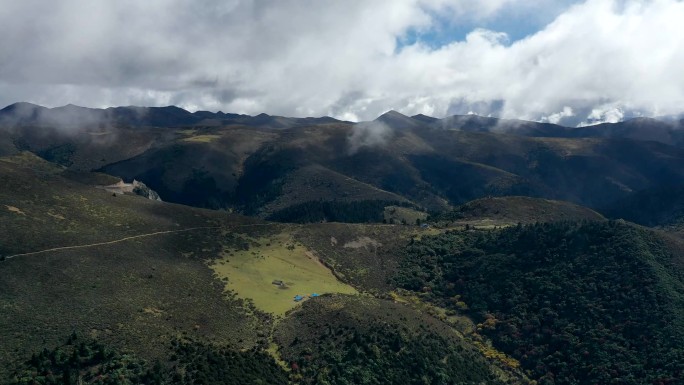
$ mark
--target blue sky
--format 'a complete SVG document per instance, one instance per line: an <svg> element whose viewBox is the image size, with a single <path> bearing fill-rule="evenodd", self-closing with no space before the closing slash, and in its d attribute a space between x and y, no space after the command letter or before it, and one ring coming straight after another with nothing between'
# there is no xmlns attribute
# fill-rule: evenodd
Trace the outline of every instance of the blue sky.
<svg viewBox="0 0 684 385"><path fill-rule="evenodd" d="M421 113L437 117L467 113L577 125L619 120L632 116L662 116L682 113L684 102L684 3L680 0L372 0L208 0L200 2L189 0L62 0L54 3L41 0L6 0L0 12L0 105L26 101L52 107L70 103L92 107L123 105L177 105L183 108L253 114L265 113L292 116L330 116L353 121L370 120L391 109L410 115Z"/></svg>
<svg viewBox="0 0 684 385"><path fill-rule="evenodd" d="M558 0L550 4L546 3L539 7L529 6L521 7L515 4L506 5L493 14L482 17L468 17L468 15L460 15L456 17L450 13L442 14L438 11L430 11L435 23L428 28L410 28L405 35L397 38L398 51L405 46L419 42L433 48L438 48L453 42L465 40L466 36L474 30L480 28L505 33L508 37L508 41L512 43L538 32L564 12L571 6L581 2L574 0Z"/></svg>

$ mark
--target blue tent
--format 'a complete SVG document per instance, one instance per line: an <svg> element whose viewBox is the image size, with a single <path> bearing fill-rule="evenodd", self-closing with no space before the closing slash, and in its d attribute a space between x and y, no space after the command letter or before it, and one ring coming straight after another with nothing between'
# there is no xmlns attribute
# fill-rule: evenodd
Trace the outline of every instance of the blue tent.
<svg viewBox="0 0 684 385"><path fill-rule="evenodd" d="M310 297L317 297L320 295L316 293L314 293L310 295L312 296Z"/></svg>
<svg viewBox="0 0 684 385"><path fill-rule="evenodd" d="M294 301L297 302L299 302L303 300L304 299L301 295L297 295L294 297Z"/></svg>

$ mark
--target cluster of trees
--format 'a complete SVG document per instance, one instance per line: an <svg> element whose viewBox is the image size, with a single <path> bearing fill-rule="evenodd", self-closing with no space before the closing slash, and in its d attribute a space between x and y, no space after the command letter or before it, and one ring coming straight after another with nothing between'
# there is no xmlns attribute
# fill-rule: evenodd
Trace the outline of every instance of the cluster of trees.
<svg viewBox="0 0 684 385"><path fill-rule="evenodd" d="M501 383L479 356L477 352L436 334L427 332L415 333L391 325L374 325L365 330L345 327L330 328L310 345L305 345L298 347L299 352L292 364L294 381L306 384L350 385L355 384L404 384L408 385L443 384L497 384Z"/></svg>
<svg viewBox="0 0 684 385"><path fill-rule="evenodd" d="M478 329L493 340L497 348L514 357L542 384L618 384L673 383L684 380L684 320L681 310L684 303L681 293L684 282L684 272L673 265L671 252L655 234L623 223L613 222L560 223L519 226L498 231L454 232L432 237L424 237L409 246L396 281L399 287L423 292L427 298L453 310L466 311L478 322Z"/></svg>
<svg viewBox="0 0 684 385"><path fill-rule="evenodd" d="M284 385L288 384L288 374L266 353L257 350L237 351L208 344L192 341L173 341L174 353L172 357L173 366L171 370L172 375L168 383L175 385L203 384L208 385L236 385L253 384Z"/></svg>
<svg viewBox="0 0 684 385"><path fill-rule="evenodd" d="M73 164L72 158L76 150L76 146L72 143L68 143L59 145L37 152L37 155L51 162L59 164L68 167Z"/></svg>
<svg viewBox="0 0 684 385"><path fill-rule="evenodd" d="M294 380L306 384L339 384L350 385L373 384L435 385L444 384L497 384L501 383L477 355L475 351L469 350L463 346L433 333L414 333L389 325L373 325L367 329L351 328L327 328L311 347L302 347L298 356L292 364Z"/></svg>
<svg viewBox="0 0 684 385"><path fill-rule="evenodd" d="M304 304L280 323L274 335L274 340L280 347L280 355L291 366L291 378L294 384L325 384L363 385L398 384L405 385L482 384L525 383L517 374L510 371L495 369L490 361L483 356L481 349L457 334L453 329L432 317L403 304L362 296L326 295Z"/></svg>
<svg viewBox="0 0 684 385"><path fill-rule="evenodd" d="M605 214L610 217L617 218L623 218L627 220L647 226L651 226L684 225L684 185L677 186L663 186L653 189L637 192L617 202L610 207L604 210Z"/></svg>
<svg viewBox="0 0 684 385"><path fill-rule="evenodd" d="M65 344L52 350L44 349L16 368L12 376L11 385L71 385L82 384L105 385L151 384L163 384L164 372L160 364L151 365L147 362L129 354L125 354L108 348L104 345L91 340L80 340L74 333Z"/></svg>
<svg viewBox="0 0 684 385"><path fill-rule="evenodd" d="M192 341L173 341L171 362L157 362L152 364L131 354L119 352L93 340L80 340L74 333L65 344L52 350L45 349L17 367L12 376L11 385L79 385L83 384L100 385L124 385L143 384L166 385L214 384L229 385L259 384L278 385L288 384L288 375L268 354L254 350L246 351L237 351Z"/></svg>

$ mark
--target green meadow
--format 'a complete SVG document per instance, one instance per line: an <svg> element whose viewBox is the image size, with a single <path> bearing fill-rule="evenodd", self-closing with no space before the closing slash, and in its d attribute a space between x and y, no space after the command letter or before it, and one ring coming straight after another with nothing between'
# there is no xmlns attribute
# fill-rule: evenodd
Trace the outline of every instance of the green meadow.
<svg viewBox="0 0 684 385"><path fill-rule="evenodd" d="M332 273L311 251L294 241L289 233L282 233L259 238L243 238L250 245L247 250L226 249L221 259L213 260L210 266L226 284L226 289L235 292L238 298L249 300L260 310L277 315L282 315L299 304L294 301L294 296L300 295L307 299L314 293L321 294L334 293L353 294L358 293L354 288L339 281ZM273 284L281 280L282 285Z"/></svg>
<svg viewBox="0 0 684 385"><path fill-rule="evenodd" d="M183 141L188 142L192 142L209 143L215 140L220 138L220 135L207 134L205 135L199 135L193 136L183 139Z"/></svg>

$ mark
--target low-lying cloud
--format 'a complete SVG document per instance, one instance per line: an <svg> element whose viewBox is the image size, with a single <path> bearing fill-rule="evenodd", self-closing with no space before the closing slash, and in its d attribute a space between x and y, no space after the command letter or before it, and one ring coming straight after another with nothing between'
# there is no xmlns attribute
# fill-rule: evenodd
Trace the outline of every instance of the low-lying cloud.
<svg viewBox="0 0 684 385"><path fill-rule="evenodd" d="M563 120L567 118L571 118L575 116L575 113L571 107L566 106L560 111L552 114L548 116L541 117L540 122L545 123L559 124Z"/></svg>
<svg viewBox="0 0 684 385"><path fill-rule="evenodd" d="M386 124L378 121L372 121L370 122L363 122L355 124L352 128L351 134L348 137L348 155L355 155L360 149L365 148L384 147L394 135L393 129Z"/></svg>
<svg viewBox="0 0 684 385"><path fill-rule="evenodd" d="M684 2L673 0L611 0L557 1L488 0L477 2L462 0L395 0L322 2L311 0L211 0L200 3L188 0L112 1L66 0L52 3L39 0L10 0L0 11L0 105L22 100L50 106L71 103L93 107L120 105L177 105L191 110L202 109L254 114L262 112L292 116L331 116L348 120L371 120L391 108L408 115L420 113L440 117L453 113L468 113L553 122L569 125L588 124L634 115L656 116L681 113L684 108L684 25ZM550 15L543 28L521 40L514 41L494 23L487 29L474 29L466 36L436 47L427 40L430 33L464 21L475 25L496 19L508 14L520 21L540 15ZM409 35L418 37L406 43Z"/></svg>

